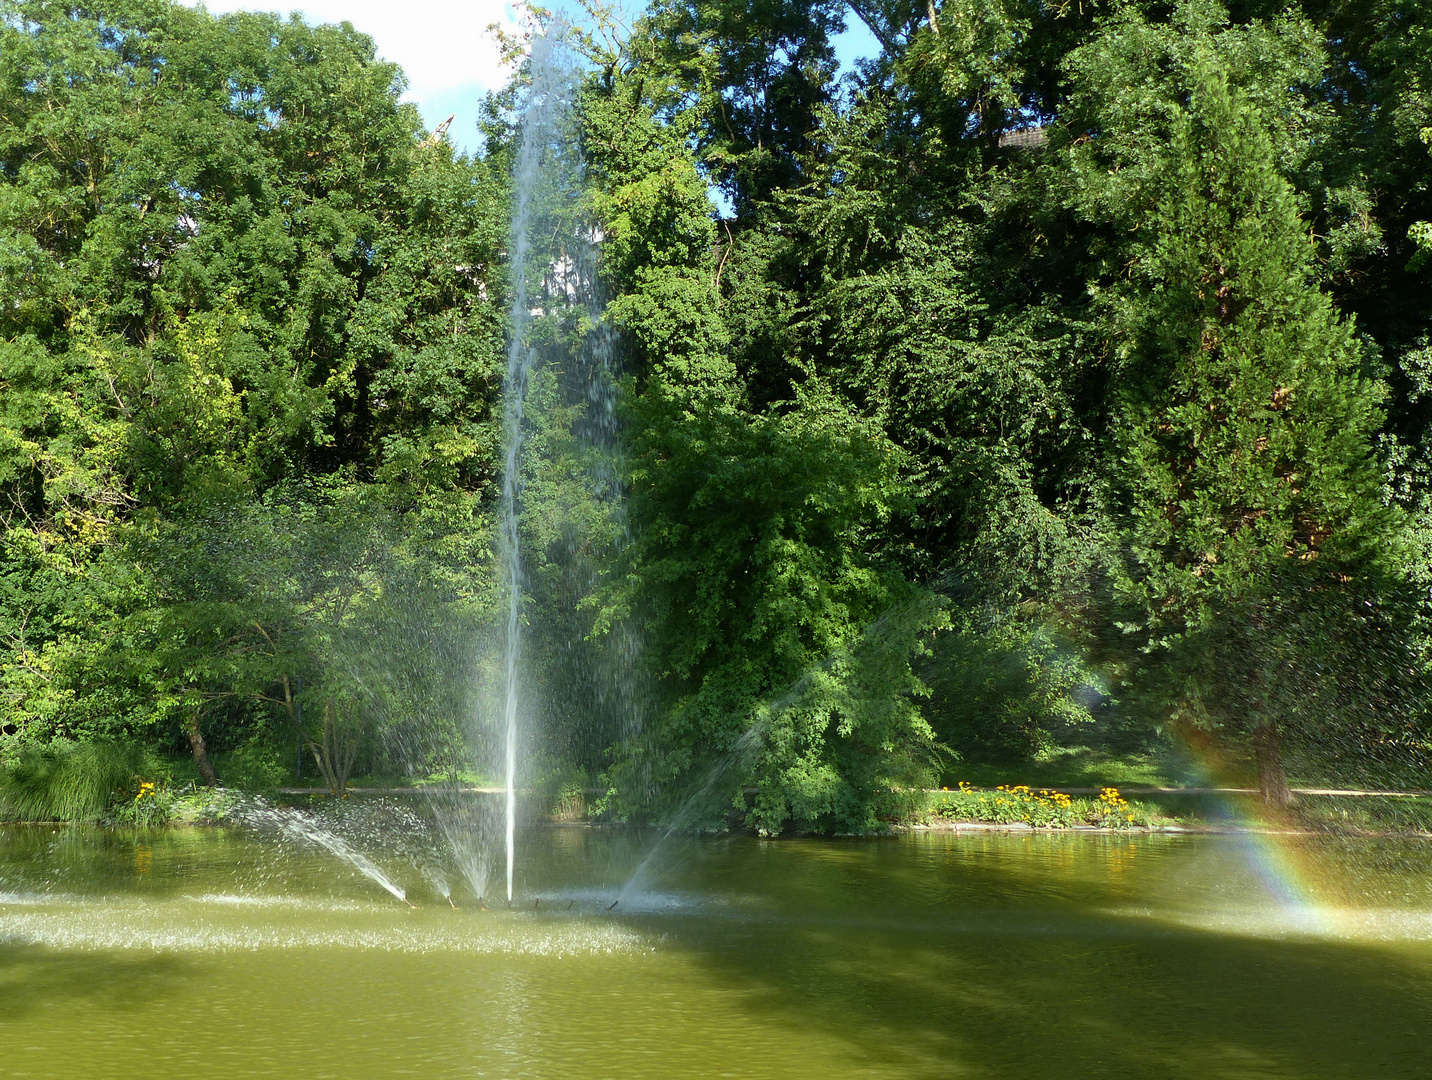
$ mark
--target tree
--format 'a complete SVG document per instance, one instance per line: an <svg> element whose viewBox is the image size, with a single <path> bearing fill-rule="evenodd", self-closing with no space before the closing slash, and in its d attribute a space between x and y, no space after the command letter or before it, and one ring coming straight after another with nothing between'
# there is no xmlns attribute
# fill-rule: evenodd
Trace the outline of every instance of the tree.
<svg viewBox="0 0 1432 1080"><path fill-rule="evenodd" d="M494 410L502 365L495 274L505 233L500 175L483 162L455 156L449 143L426 144L414 107L399 103L403 77L349 26L316 27L267 15L214 16L163 1L103 0L93 5L7 0L0 7L0 289L0 481L5 507L0 553L0 675L17 739L98 734L180 739L205 773L203 705L236 689L201 659L219 628L180 616L205 597L155 573L154 543L226 544L239 512L300 481L368 492L402 509L400 535L423 535L467 558L485 531L480 508L493 480ZM475 594L448 563L430 566L452 598ZM156 648L172 665L117 659L120 645Z"/></svg>
<svg viewBox="0 0 1432 1080"><path fill-rule="evenodd" d="M830 100L836 67L831 38L843 28L843 4L824 0L812 3L793 0L662 0L653 5L637 34L653 47L651 57L663 74L677 73L695 99L698 159L727 195L740 218L780 190L800 185L819 109Z"/></svg>
<svg viewBox="0 0 1432 1080"><path fill-rule="evenodd" d="M1102 284L1110 344L1118 351L1120 396L1107 484L1123 550L1114 585L1162 708L1175 721L1214 726L1252 737L1263 798L1280 805L1289 799L1281 749L1287 736L1326 737L1347 703L1336 682L1353 674L1358 640L1380 637L1391 648L1403 517L1387 505L1373 443L1381 420L1380 387L1363 372L1364 348L1316 283L1309 236L1281 162L1259 79L1286 79L1306 38L1305 26L1222 28L1222 9L1197 1L1181 4L1172 26L1158 28L1127 12L1069 58L1080 110L1069 121L1071 182L1085 214L1114 224L1126 239L1104 256L1124 271Z"/></svg>
<svg viewBox="0 0 1432 1080"><path fill-rule="evenodd" d="M152 689L160 706L180 711L202 774L198 716L227 702L253 705L302 742L332 789L341 791L358 762L425 770L443 759L471 710L472 642L492 599L464 593L471 562L482 561L484 545L465 524L428 511L420 515L380 485L329 483L276 489L261 500L209 507L204 518L154 523L127 536L126 556L150 583L150 602L123 621L123 634L110 654L110 669Z"/></svg>
<svg viewBox="0 0 1432 1080"><path fill-rule="evenodd" d="M631 619L646 628L643 668L653 696L645 732L622 745L611 772L611 806L622 814L668 812L690 791L713 789L715 803L729 805L749 782L759 790L747 818L769 832L791 827L864 828L894 814L904 791L928 782L937 748L914 702L922 691L910 658L942 617L939 605L871 552L868 537L903 497L894 448L817 381L777 411L754 408L739 371L725 352L731 333L719 294L720 267L709 203L691 157L680 145L680 120L664 126L646 89L666 86L656 62L640 61L625 71L622 57L612 57L583 100L583 119L602 235L602 270L612 296L606 314L622 330L633 394L627 409L631 537L602 593L601 630Z"/></svg>

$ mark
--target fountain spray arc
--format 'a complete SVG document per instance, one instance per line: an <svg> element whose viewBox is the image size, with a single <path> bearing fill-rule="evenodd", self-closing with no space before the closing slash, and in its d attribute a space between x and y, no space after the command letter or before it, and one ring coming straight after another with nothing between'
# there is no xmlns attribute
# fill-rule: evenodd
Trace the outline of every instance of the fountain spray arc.
<svg viewBox="0 0 1432 1080"><path fill-rule="evenodd" d="M538 351L530 332L552 292L555 253L533 245L534 235L551 235L544 226L562 200L566 150L570 143L568 121L576 85L575 67L564 41L566 26L556 22L533 41L529 65L530 83L520 122L520 143L514 166L510 256L512 280L511 328L504 396L504 447L500 529L502 577L507 597L504 648L504 810L507 900L511 901L514 889L519 733L522 704L521 676L524 582L521 524L523 484L523 452L528 430L527 399Z"/></svg>

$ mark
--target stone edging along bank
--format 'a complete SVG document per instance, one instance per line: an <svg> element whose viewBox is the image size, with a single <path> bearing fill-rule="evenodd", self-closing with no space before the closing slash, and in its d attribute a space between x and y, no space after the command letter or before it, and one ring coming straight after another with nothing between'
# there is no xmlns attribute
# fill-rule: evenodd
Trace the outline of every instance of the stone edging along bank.
<svg viewBox="0 0 1432 1080"><path fill-rule="evenodd" d="M1211 824L1099 826L1084 824L1065 826L1035 826L1025 822L998 823L948 820L931 823L918 823L892 826L892 831L899 833L917 833L1002 832L1035 834L1047 836L1065 835L1074 833L1120 835L1139 834L1310 836L1353 836L1365 838L1415 838L1432 840L1432 832L1417 830L1340 830L1243 825Z"/></svg>

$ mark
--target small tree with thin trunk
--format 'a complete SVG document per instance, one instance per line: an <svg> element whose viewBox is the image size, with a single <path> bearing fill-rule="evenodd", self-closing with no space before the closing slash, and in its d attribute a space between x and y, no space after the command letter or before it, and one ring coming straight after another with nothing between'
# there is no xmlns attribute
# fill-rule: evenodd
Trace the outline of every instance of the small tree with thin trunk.
<svg viewBox="0 0 1432 1080"><path fill-rule="evenodd" d="M342 794L346 789L369 729L369 710L362 698L321 690L313 696L322 703L322 719L316 735L311 725L305 723L293 680L285 672L278 679L279 698L261 690L254 693L256 699L279 705L333 793ZM255 624L266 640L271 643L273 637ZM274 659L280 663L282 659L274 649Z"/></svg>

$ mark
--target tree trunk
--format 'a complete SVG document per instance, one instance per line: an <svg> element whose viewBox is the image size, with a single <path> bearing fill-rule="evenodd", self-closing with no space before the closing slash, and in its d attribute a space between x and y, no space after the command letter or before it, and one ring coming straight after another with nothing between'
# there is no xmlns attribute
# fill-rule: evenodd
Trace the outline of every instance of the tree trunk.
<svg viewBox="0 0 1432 1080"><path fill-rule="evenodd" d="M321 744L311 744L316 763L335 796L343 793L344 778L340 776L336 767L336 756L333 749L334 731L334 705L332 699L325 700L323 728L321 738Z"/></svg>
<svg viewBox="0 0 1432 1080"><path fill-rule="evenodd" d="M302 703L296 696L288 675L284 673L281 677L284 693L283 705L301 746L306 746L313 755L321 774L332 783L324 758L319 747L303 728ZM302 780L302 753L300 749L296 778ZM298 689L301 694L302 678L298 679Z"/></svg>
<svg viewBox="0 0 1432 1080"><path fill-rule="evenodd" d="M363 726L360 719L346 724L342 722L339 706L333 699L328 699L325 704L321 753L318 758L320 768L331 785L334 794L342 795L346 792L347 784L360 750L363 736Z"/></svg>
<svg viewBox="0 0 1432 1080"><path fill-rule="evenodd" d="M1254 731L1255 760L1257 765L1260 793L1265 804L1270 806L1285 807L1291 804L1292 798L1281 757L1281 735L1274 724L1263 724Z"/></svg>
<svg viewBox="0 0 1432 1080"><path fill-rule="evenodd" d="M218 778L208 754L205 741L199 724L198 713L192 713L189 718L186 730L195 764L205 785L211 787L218 786Z"/></svg>

